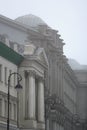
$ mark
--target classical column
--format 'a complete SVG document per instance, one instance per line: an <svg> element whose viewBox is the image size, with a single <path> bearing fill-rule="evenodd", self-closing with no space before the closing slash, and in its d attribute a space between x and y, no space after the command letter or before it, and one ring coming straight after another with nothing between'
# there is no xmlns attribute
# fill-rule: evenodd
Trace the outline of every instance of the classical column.
<svg viewBox="0 0 87 130"><path fill-rule="evenodd" d="M29 80L28 73L29 72L25 71L25 78L24 76L25 80L25 118L28 119L28 113L29 109L28 111L29 104L28 106L29 96Z"/></svg>
<svg viewBox="0 0 87 130"><path fill-rule="evenodd" d="M38 81L38 121L40 122L44 122L44 82L43 78L40 77Z"/></svg>
<svg viewBox="0 0 87 130"><path fill-rule="evenodd" d="M28 106L29 104L28 109L29 109L28 114L29 119L35 119L35 72L33 71L29 71L29 101Z"/></svg>

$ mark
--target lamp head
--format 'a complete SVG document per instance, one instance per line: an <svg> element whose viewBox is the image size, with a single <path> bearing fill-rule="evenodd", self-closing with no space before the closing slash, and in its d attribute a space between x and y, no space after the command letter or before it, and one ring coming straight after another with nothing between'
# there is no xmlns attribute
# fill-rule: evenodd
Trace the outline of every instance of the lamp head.
<svg viewBox="0 0 87 130"><path fill-rule="evenodd" d="M24 87L20 86L22 85L18 83L15 87L16 90L19 91Z"/></svg>

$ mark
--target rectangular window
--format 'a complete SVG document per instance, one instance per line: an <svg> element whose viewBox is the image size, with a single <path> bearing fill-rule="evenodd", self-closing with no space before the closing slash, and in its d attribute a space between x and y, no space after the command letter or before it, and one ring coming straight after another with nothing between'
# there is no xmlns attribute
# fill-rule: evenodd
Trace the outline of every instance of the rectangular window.
<svg viewBox="0 0 87 130"><path fill-rule="evenodd" d="M11 88L12 84L13 77L12 75L10 82L10 86ZM9 70L9 76L12 72L12 70Z"/></svg>
<svg viewBox="0 0 87 130"><path fill-rule="evenodd" d="M2 99L0 99L0 116L2 116Z"/></svg>
<svg viewBox="0 0 87 130"><path fill-rule="evenodd" d="M14 120L16 120L16 104L14 104Z"/></svg>
<svg viewBox="0 0 87 130"><path fill-rule="evenodd" d="M0 81L2 81L2 65L0 63Z"/></svg>
<svg viewBox="0 0 87 130"><path fill-rule="evenodd" d="M5 84L7 84L7 68L6 66L4 70L5 78Z"/></svg>
<svg viewBox="0 0 87 130"><path fill-rule="evenodd" d="M14 73L14 86L16 86L16 75Z"/></svg>
<svg viewBox="0 0 87 130"><path fill-rule="evenodd" d="M8 106L7 105L7 101L5 99L5 117L7 117L7 112Z"/></svg>
<svg viewBox="0 0 87 130"><path fill-rule="evenodd" d="M12 70L9 70L9 76L12 72Z"/></svg>

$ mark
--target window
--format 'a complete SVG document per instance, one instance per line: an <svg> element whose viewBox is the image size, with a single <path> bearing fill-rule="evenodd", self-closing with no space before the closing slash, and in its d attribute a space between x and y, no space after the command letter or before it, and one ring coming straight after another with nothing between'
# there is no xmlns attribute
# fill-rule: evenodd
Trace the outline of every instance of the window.
<svg viewBox="0 0 87 130"><path fill-rule="evenodd" d="M7 101L5 99L5 117L7 117L7 108L8 110L7 105Z"/></svg>
<svg viewBox="0 0 87 130"><path fill-rule="evenodd" d="M16 75L14 73L14 86L16 86Z"/></svg>
<svg viewBox="0 0 87 130"><path fill-rule="evenodd" d="M2 81L2 65L0 63L0 81Z"/></svg>
<svg viewBox="0 0 87 130"><path fill-rule="evenodd" d="M16 104L14 104L14 120L16 120Z"/></svg>
<svg viewBox="0 0 87 130"><path fill-rule="evenodd" d="M49 129L52 130L53 130L53 121L51 119L49 122Z"/></svg>
<svg viewBox="0 0 87 130"><path fill-rule="evenodd" d="M4 70L5 78L5 84L7 84L7 68L6 66Z"/></svg>
<svg viewBox="0 0 87 130"><path fill-rule="evenodd" d="M12 70L9 70L9 76L12 72Z"/></svg>
<svg viewBox="0 0 87 130"><path fill-rule="evenodd" d="M12 75L10 82L10 86L11 88L12 84L13 77ZM9 70L9 76L12 72L12 70Z"/></svg>
<svg viewBox="0 0 87 130"><path fill-rule="evenodd" d="M0 116L2 116L2 99L0 99Z"/></svg>

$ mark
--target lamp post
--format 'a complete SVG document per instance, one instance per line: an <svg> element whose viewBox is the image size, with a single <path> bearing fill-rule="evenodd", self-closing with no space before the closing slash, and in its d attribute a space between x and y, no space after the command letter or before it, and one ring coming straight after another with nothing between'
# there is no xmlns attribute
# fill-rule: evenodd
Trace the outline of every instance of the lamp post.
<svg viewBox="0 0 87 130"><path fill-rule="evenodd" d="M74 114L73 116L72 114L72 130L73 130L73 129L74 123L76 127L78 127L80 124L79 118L80 120L80 118L78 114ZM78 128L76 128L76 129L77 129Z"/></svg>
<svg viewBox="0 0 87 130"><path fill-rule="evenodd" d="M22 79L21 75L19 73L13 72L15 73L11 73L8 78L8 92L7 96L8 104L8 110L7 123L7 130L9 130L9 102L10 96L10 92L9 87L10 89L10 84L11 76L13 75L17 75L17 81L18 83L15 87L15 89L22 89L22 85L21 87L20 82Z"/></svg>

